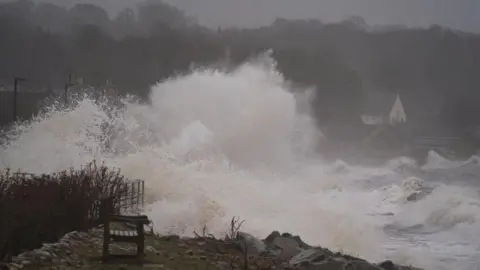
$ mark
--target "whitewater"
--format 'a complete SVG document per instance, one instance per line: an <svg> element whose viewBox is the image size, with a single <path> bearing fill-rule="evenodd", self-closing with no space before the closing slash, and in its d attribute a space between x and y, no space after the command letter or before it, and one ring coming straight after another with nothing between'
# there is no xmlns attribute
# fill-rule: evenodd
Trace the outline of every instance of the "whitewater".
<svg viewBox="0 0 480 270"><path fill-rule="evenodd" d="M237 216L246 221L243 230L262 238L274 230L298 234L308 243L346 252L375 262L388 259L400 264L432 269L477 269L480 264L480 196L479 192L480 160L475 157L463 162L445 160L434 152L430 153L426 164L422 166L403 156L376 167L367 167L338 161L330 162L323 158L319 145L329 142L317 127L309 108L312 92L307 89L294 89L275 68L275 62L269 57L260 57L228 71L208 67L196 69L187 74L176 76L152 86L148 103L141 103L132 98L111 98L100 101L87 94L79 94L68 109L53 104L42 114L27 123L19 123L7 132L6 139L0 147L0 167L32 173L51 173L71 167L79 168L94 159L120 169L127 178L146 180L148 206L145 213L153 220L156 232L163 234L171 233L191 236L194 230L201 231L205 225L212 234L223 236L232 217Z"/></svg>

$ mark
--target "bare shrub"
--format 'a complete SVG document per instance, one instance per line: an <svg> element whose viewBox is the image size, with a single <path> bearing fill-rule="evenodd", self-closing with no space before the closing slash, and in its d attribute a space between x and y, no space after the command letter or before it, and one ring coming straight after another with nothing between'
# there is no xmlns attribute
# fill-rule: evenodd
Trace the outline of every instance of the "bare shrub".
<svg viewBox="0 0 480 270"><path fill-rule="evenodd" d="M0 259L15 255L23 251L39 247L42 243L55 241L68 232L86 230L100 223L99 218L99 205L101 200L105 198L112 198L114 205L118 205L128 189L128 183L119 171L112 170L102 165L98 166L95 161L79 170L70 169L57 173L38 175L23 173L12 173L9 169L0 171Z"/></svg>

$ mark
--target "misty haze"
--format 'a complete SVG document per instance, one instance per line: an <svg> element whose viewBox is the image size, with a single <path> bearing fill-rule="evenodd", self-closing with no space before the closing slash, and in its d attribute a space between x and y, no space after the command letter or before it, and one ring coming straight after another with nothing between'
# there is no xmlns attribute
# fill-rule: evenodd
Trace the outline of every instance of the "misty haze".
<svg viewBox="0 0 480 270"><path fill-rule="evenodd" d="M137 243L136 253L154 268L187 269L193 265L210 269L285 269L380 269L469 270L480 266L480 79L480 1L468 0L383 1L379 0L243 0L36 0L0 1L0 266L54 269L74 265L103 270L99 257L115 251L133 251L120 243L102 246L105 241ZM134 225L105 230L110 219L129 221ZM152 234L141 231L140 214L150 221ZM122 263L113 261L116 268L136 269Z"/></svg>

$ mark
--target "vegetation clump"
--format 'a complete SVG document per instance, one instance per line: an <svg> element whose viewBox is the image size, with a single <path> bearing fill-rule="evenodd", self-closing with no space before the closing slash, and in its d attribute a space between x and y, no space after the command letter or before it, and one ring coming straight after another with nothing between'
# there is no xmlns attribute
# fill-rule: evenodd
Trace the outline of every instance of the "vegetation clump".
<svg viewBox="0 0 480 270"><path fill-rule="evenodd" d="M99 224L99 203L102 198L110 197L114 199L114 204L118 204L121 198L128 190L128 180L122 176L119 171L110 169L102 165L98 166L94 161L81 169L71 169L56 173L39 175L24 173L14 173L8 169L0 171L0 259L6 260L10 257L25 251L37 248L46 242L54 242L67 233L73 231L82 231L87 230Z"/></svg>

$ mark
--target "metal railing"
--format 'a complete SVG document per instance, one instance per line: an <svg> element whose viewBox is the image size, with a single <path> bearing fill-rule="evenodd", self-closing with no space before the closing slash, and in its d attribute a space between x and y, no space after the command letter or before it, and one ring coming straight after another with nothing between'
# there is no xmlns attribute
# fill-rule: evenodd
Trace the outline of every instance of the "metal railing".
<svg viewBox="0 0 480 270"><path fill-rule="evenodd" d="M117 206L118 211L121 213L133 213L138 214L143 210L145 202L145 181L137 179L129 181L127 190L119 199Z"/></svg>

